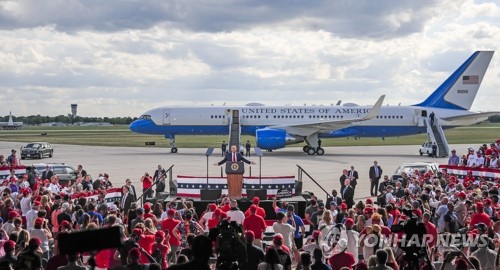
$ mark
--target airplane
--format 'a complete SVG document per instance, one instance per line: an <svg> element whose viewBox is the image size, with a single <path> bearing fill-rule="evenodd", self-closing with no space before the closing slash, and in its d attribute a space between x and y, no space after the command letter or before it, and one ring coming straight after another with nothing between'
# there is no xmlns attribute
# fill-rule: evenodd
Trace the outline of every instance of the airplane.
<svg viewBox="0 0 500 270"><path fill-rule="evenodd" d="M255 136L257 147L270 151L282 148L290 144L306 142L303 151L310 155L323 155L325 150L318 146L318 139L325 138L354 137L379 137L383 138L427 133L434 141L447 146L446 138L441 130L480 122L500 112L487 112L477 113L470 111L472 105L493 55L495 51L476 51L432 93L422 102L408 106L381 106L385 96L380 97L374 106L360 106L350 103L339 106L266 106L254 103L250 106L224 106L184 107L170 106L155 108L147 111L129 125L129 129L137 133L162 135L171 140L171 152L176 154L175 135L229 135L235 110L239 115L240 134ZM431 123L430 116L436 123Z"/></svg>
<svg viewBox="0 0 500 270"><path fill-rule="evenodd" d="M9 117L8 122L0 122L0 127L5 130L10 130L21 129L23 126L23 122L14 122L13 119L12 114L13 113L9 112Z"/></svg>

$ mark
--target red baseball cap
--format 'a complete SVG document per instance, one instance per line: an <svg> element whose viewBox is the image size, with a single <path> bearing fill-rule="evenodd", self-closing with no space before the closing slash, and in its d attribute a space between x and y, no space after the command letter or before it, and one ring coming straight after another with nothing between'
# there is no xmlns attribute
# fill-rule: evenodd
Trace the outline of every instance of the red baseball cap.
<svg viewBox="0 0 500 270"><path fill-rule="evenodd" d="M162 240L165 236L165 232L164 232L160 230L158 230L155 234L155 238L162 238Z"/></svg>
<svg viewBox="0 0 500 270"><path fill-rule="evenodd" d="M281 235L283 234L277 233L273 238L273 243L276 244L282 244L284 240L283 236Z"/></svg>
<svg viewBox="0 0 500 270"><path fill-rule="evenodd" d="M42 218L39 218L35 219L35 224L38 225L42 225L44 221L44 219Z"/></svg>
<svg viewBox="0 0 500 270"><path fill-rule="evenodd" d="M211 211L215 211L217 209L217 205L213 203L209 204L209 210Z"/></svg>
<svg viewBox="0 0 500 270"><path fill-rule="evenodd" d="M256 204L260 202L260 201L259 197L254 197L252 200L253 203Z"/></svg>
<svg viewBox="0 0 500 270"><path fill-rule="evenodd" d="M19 213L15 211L10 211L8 215L9 219L11 219L19 216Z"/></svg>
<svg viewBox="0 0 500 270"><path fill-rule="evenodd" d="M257 206L253 204L253 205L250 206L250 211L256 211L257 210Z"/></svg>
<svg viewBox="0 0 500 270"><path fill-rule="evenodd" d="M422 217L422 211L419 209L417 209L413 211L413 215L414 214L418 217Z"/></svg>
<svg viewBox="0 0 500 270"><path fill-rule="evenodd" d="M148 210L147 211L151 210L151 204L148 202L144 204L144 207L143 205L144 210Z"/></svg>
<svg viewBox="0 0 500 270"><path fill-rule="evenodd" d="M15 248L16 243L13 241L11 240L9 240L5 242L3 246L5 251L8 252L14 250Z"/></svg>
<svg viewBox="0 0 500 270"><path fill-rule="evenodd" d="M347 218L345 221L345 225L348 226L353 226L354 224L354 220L351 218Z"/></svg>
<svg viewBox="0 0 500 270"><path fill-rule="evenodd" d="M366 200L366 204L369 205L373 204L373 200L371 198L367 198Z"/></svg>
<svg viewBox="0 0 500 270"><path fill-rule="evenodd" d="M255 235L253 231L249 230L248 230L246 231L245 232L245 238L247 238L251 236L253 240L254 237L255 239Z"/></svg>
<svg viewBox="0 0 500 270"><path fill-rule="evenodd" d="M40 246L41 242L41 240L39 238L35 237L34 237L30 239L29 243L29 247L35 248L36 247Z"/></svg>
<svg viewBox="0 0 500 270"><path fill-rule="evenodd" d="M174 216L176 212L177 211L173 209L169 209L167 212L167 215L172 216Z"/></svg>
<svg viewBox="0 0 500 270"><path fill-rule="evenodd" d="M462 191L458 193L457 196L459 198L465 199L466 197L466 193Z"/></svg>
<svg viewBox="0 0 500 270"><path fill-rule="evenodd" d="M347 204L343 203L341 204L340 205L340 209L344 210L347 209Z"/></svg>
<svg viewBox="0 0 500 270"><path fill-rule="evenodd" d="M476 209L482 211L480 210L484 210L484 204L481 202L477 202L476 205Z"/></svg>
<svg viewBox="0 0 500 270"><path fill-rule="evenodd" d="M140 238L144 238L143 231L143 230L139 228L135 228L134 230L133 228L132 235L142 237Z"/></svg>

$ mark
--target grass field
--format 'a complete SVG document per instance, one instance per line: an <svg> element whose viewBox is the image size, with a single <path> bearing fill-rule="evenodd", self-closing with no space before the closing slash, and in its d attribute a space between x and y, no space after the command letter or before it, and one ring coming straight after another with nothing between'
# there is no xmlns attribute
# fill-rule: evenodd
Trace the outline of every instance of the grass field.
<svg viewBox="0 0 500 270"><path fill-rule="evenodd" d="M107 146L122 146L141 147L145 146L145 142L155 142L156 145L150 147L169 147L169 141L162 136L157 136L143 135L130 132L126 126L92 127L85 126L85 127L76 126L74 127L27 127L22 130L0 130L0 141L26 142L37 141L44 141L54 144L67 144L84 145ZM445 131L449 144L479 144L492 142L500 137L500 124L482 123L482 124L458 128ZM357 146L380 145L418 145L423 143L426 139L426 134L401 137L392 137L383 139L379 138L363 138L356 140L352 138L328 139L322 139L322 146ZM186 148L220 147L222 140L227 140L229 136L177 136L176 141L177 147ZM242 136L243 141L249 140L255 146L255 138L251 136ZM291 145L293 146L301 146L305 144Z"/></svg>

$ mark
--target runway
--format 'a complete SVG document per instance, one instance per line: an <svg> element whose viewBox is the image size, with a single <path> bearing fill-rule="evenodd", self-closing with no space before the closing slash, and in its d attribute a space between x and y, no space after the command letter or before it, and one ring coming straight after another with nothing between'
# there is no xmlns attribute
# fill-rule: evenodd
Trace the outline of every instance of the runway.
<svg viewBox="0 0 500 270"><path fill-rule="evenodd" d="M360 177L356 190L355 199L369 197L369 187L368 170L376 159L383 170L383 174L391 176L400 164L405 162L426 161L441 163L446 163L448 158L429 158L418 154L419 145L408 145L406 146L364 146L342 147L326 147L324 156L309 156L302 152L301 148L291 147L270 152L265 152L260 162L258 157L253 156L249 159L258 163L250 168L246 167L245 175L259 176L259 165L262 170L262 176L287 176L292 175L297 177L299 165L305 170L321 185L329 192L340 187L339 178L344 168L348 169L352 164L358 172ZM180 148L177 154L170 153L170 149L165 149L141 147L114 147L63 145L54 145L54 157L41 160L21 160L22 165L63 162L76 168L78 164L83 165L84 169L95 178L101 173L108 173L114 186L124 185L125 179L130 178L138 190L143 189L139 179L146 171L152 175L159 164L166 168L174 165L173 170L174 180L177 175L207 176L207 159L205 155L206 149L198 148ZM208 171L210 176L220 176L221 168L212 165L222 159L220 149L215 149L213 155L208 158ZM326 194L304 175L303 182L303 191L311 191L325 200ZM18 149L26 143L0 142L0 153L7 157L12 149ZM458 154L465 153L469 145L450 145L450 149L456 149Z"/></svg>

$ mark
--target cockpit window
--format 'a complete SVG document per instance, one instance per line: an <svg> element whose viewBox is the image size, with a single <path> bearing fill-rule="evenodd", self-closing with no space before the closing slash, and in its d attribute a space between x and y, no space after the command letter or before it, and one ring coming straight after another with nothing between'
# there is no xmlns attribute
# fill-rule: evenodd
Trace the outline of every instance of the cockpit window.
<svg viewBox="0 0 500 270"><path fill-rule="evenodd" d="M138 118L140 119L147 120L151 119L151 115L142 115Z"/></svg>

